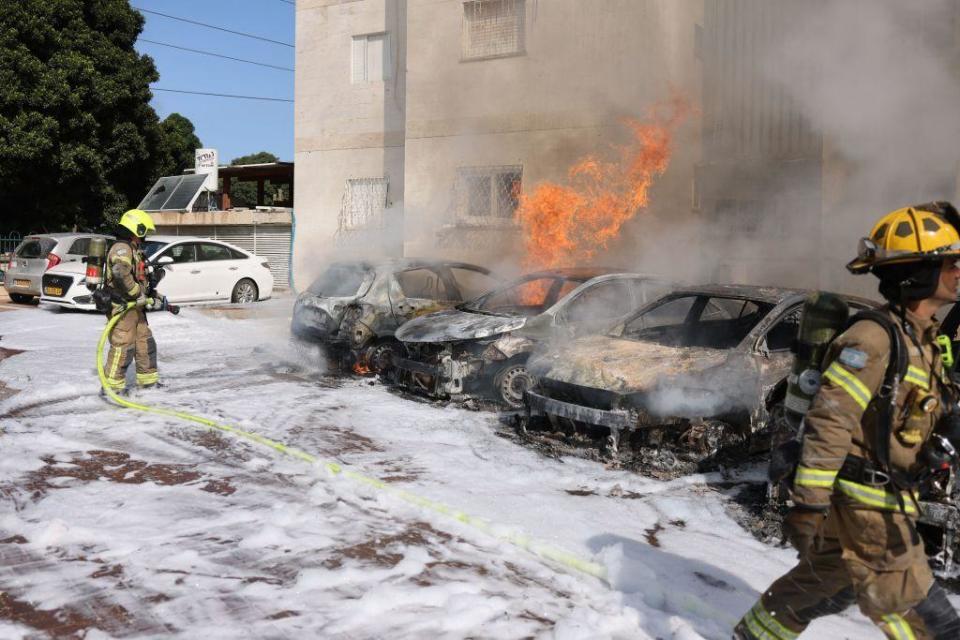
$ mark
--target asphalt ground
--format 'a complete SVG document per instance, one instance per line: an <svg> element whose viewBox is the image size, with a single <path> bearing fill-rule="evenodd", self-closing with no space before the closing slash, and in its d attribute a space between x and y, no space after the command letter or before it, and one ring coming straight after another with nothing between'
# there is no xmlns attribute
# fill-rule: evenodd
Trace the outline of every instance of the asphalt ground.
<svg viewBox="0 0 960 640"><path fill-rule="evenodd" d="M4 287L0 286L0 312L28 309L29 308L39 308L39 298L34 298L30 303L26 304L13 303L10 299L8 293Z"/></svg>

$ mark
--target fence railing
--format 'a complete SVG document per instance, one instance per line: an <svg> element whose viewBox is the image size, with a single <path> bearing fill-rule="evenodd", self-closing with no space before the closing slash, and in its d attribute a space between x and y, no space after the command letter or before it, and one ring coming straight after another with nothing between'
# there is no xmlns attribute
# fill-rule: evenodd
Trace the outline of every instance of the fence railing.
<svg viewBox="0 0 960 640"><path fill-rule="evenodd" d="M17 232L11 232L5 236L0 235L0 283L4 283L4 269L10 257L16 248L22 241L22 236Z"/></svg>
<svg viewBox="0 0 960 640"><path fill-rule="evenodd" d="M13 252L22 241L22 236L17 232L10 232L7 236L0 235L0 254L4 253Z"/></svg>

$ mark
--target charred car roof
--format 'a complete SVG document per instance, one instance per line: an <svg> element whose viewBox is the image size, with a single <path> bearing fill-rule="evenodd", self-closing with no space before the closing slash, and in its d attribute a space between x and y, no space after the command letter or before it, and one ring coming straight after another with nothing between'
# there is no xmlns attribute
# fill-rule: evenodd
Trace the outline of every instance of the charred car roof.
<svg viewBox="0 0 960 640"><path fill-rule="evenodd" d="M458 261L416 258L389 258L380 261L358 260L337 261L329 264L330 267L355 267L372 270L383 270L402 271L410 269L438 267L463 268L477 270L486 274L491 274L489 269L475 264Z"/></svg>
<svg viewBox="0 0 960 640"><path fill-rule="evenodd" d="M527 273L517 277L516 280L549 277L558 277L578 280L579 279L588 280L600 276L621 272L623 270L609 267L571 267L567 268L556 268Z"/></svg>
<svg viewBox="0 0 960 640"><path fill-rule="evenodd" d="M681 295L691 295L695 294L749 299L777 305L795 296L801 296L806 297L816 291L812 289L790 288L753 285L729 284L708 284L678 288L663 297L677 297ZM865 306L879 306L878 302L865 298L844 294L839 294L846 300L860 303Z"/></svg>

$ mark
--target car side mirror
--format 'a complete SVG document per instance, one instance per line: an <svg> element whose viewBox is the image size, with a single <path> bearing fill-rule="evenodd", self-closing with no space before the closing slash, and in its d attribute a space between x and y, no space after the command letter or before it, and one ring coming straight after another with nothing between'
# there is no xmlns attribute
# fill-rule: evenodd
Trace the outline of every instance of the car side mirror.
<svg viewBox="0 0 960 640"><path fill-rule="evenodd" d="M169 265L174 263L173 257L169 256L164 256L159 258L156 262L156 264L164 266Z"/></svg>

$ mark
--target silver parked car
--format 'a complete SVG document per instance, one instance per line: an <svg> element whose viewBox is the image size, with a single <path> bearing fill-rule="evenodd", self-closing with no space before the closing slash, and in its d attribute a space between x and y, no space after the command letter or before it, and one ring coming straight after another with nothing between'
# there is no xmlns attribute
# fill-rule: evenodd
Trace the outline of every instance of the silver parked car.
<svg viewBox="0 0 960 640"><path fill-rule="evenodd" d="M62 263L79 262L87 255L90 239L94 237L106 237L109 241L113 237L92 233L53 233L49 234L35 234L27 236L16 249L5 273L4 286L13 302L22 303L30 302L33 298L41 295L42 276L50 268Z"/></svg>
<svg viewBox="0 0 960 640"><path fill-rule="evenodd" d="M457 399L466 395L487 396L511 408L521 408L524 392L532 382L527 370L526 362L535 349L556 341L567 342L576 336L589 335L608 328L616 320L675 287L658 278L639 274L615 273L613 269L592 267L556 269L525 275L476 299L446 310L412 319L397 330L396 337L404 346L407 356L396 358L397 382L407 389L441 399Z"/></svg>

